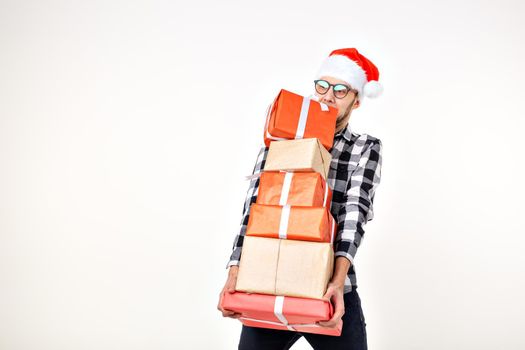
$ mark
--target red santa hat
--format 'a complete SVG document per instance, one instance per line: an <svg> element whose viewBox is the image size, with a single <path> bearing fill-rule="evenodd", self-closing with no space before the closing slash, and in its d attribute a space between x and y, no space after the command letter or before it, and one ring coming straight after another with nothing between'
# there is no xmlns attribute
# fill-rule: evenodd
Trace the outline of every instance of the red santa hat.
<svg viewBox="0 0 525 350"><path fill-rule="evenodd" d="M322 64L316 76L316 80L324 76L328 76L345 81L353 88L357 90L359 99L365 96L370 98L374 98L380 96L383 90L382 85L378 82L379 76L379 72L377 68L371 61L361 54L354 48L345 48L332 51Z"/></svg>

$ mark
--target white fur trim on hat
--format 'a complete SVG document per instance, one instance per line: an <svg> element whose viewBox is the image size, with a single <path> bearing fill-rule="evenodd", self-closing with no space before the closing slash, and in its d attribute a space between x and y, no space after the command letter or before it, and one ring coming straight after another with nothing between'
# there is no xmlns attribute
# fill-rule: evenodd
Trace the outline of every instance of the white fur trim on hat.
<svg viewBox="0 0 525 350"><path fill-rule="evenodd" d="M367 82L366 72L354 61L343 55L331 55L325 59L316 75L316 80L323 76L328 76L345 81L353 88L357 90L360 97L363 96L363 92L364 87Z"/></svg>
<svg viewBox="0 0 525 350"><path fill-rule="evenodd" d="M382 86L379 82L375 80L371 80L364 85L363 92L364 96L371 98L375 98L381 95L383 91L383 87Z"/></svg>

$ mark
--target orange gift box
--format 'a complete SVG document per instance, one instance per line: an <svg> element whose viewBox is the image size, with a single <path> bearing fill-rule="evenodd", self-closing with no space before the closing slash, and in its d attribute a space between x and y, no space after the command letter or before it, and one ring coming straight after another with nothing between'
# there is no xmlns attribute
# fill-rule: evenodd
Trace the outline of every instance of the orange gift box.
<svg viewBox="0 0 525 350"><path fill-rule="evenodd" d="M327 207L313 207L265 205L254 203L250 209L250 214L246 234L248 236L253 236L269 238L277 238L294 240L332 243L336 227L335 221Z"/></svg>
<svg viewBox="0 0 525 350"><path fill-rule="evenodd" d="M264 140L267 147L273 141L291 139L314 138L318 138L327 150L332 148L338 111L337 109L320 103L314 99L309 97L304 97L286 90L282 89L268 109L264 135Z"/></svg>
<svg viewBox="0 0 525 350"><path fill-rule="evenodd" d="M260 294L251 294L239 292L233 293L225 293L222 303L222 307L227 310L233 311L241 314L240 321L247 326L296 331L300 332L322 334L336 336L340 336L342 329L342 321L334 328L322 327L315 322L329 320L333 314L333 309L330 301L293 297L275 296Z"/></svg>
<svg viewBox="0 0 525 350"><path fill-rule="evenodd" d="M263 172L260 177L259 189L256 204L277 205L308 206L322 207L325 206L331 207L332 191L319 173L315 172Z"/></svg>

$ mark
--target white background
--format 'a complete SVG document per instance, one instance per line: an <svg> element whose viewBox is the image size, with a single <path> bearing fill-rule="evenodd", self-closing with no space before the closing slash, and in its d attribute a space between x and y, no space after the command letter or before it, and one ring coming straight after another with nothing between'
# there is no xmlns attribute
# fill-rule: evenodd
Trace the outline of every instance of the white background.
<svg viewBox="0 0 525 350"><path fill-rule="evenodd" d="M366 100L351 116L351 130L380 138L384 144L382 180L375 197L375 218L367 225L365 238L356 258L358 282L367 324L370 349L524 349L525 273L523 208L524 92L525 33L523 1L269 1L256 3L225 1L5 1L0 1L0 349L128 349L236 349L240 330L238 321L223 318L216 309L218 294L226 278L226 265L241 216L242 205L248 183L242 177L251 172L262 138L265 107L281 87L307 95L320 62L335 48L356 47L378 66L386 92L377 100ZM293 349L310 349L303 339Z"/></svg>

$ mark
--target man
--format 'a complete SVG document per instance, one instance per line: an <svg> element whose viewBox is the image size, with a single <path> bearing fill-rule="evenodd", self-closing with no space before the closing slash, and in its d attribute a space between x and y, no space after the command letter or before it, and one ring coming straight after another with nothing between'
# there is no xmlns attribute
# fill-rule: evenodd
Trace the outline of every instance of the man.
<svg viewBox="0 0 525 350"><path fill-rule="evenodd" d="M363 238L365 224L373 218L373 202L376 189L380 181L382 158L382 143L378 138L365 134L360 135L351 131L349 121L352 111L360 106L364 96L373 98L382 94L382 88L378 81L379 73L374 64L354 48L334 50L321 66L314 82L316 95L320 102L339 109L332 151L332 160L328 177L328 183L333 190L331 212L338 224L338 231L334 244L335 258L334 273L328 285L324 298L333 302L334 314L331 320L318 324L333 328L342 317L343 329L340 337L243 326L238 349L289 349L302 335L316 349L367 349L366 325L359 298L353 261L357 250ZM234 293L244 236L249 217L250 205L256 201L258 192L259 178L251 180L244 207L240 232L235 239L231 256L228 263L229 271L228 277L220 296L218 308L225 317L237 318L241 315L221 308L220 303L225 292ZM259 154L253 173L262 172L268 149L263 146Z"/></svg>

